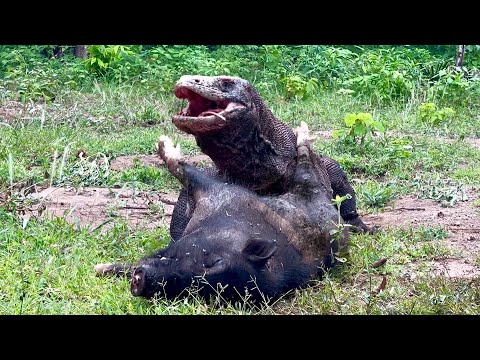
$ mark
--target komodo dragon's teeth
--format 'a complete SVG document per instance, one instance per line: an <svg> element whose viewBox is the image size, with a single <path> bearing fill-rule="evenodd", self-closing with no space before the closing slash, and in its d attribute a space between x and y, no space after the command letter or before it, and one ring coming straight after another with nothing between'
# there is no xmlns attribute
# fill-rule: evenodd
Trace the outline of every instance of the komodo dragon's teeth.
<svg viewBox="0 0 480 360"><path fill-rule="evenodd" d="M208 114L216 116L226 122L227 121L226 118L219 114L214 112L207 111L205 112L201 113L206 115Z"/></svg>

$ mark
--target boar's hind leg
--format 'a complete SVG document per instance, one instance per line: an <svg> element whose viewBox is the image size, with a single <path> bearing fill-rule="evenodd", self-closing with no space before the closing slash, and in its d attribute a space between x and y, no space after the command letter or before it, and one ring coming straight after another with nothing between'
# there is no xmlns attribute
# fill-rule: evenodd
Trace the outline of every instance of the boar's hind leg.
<svg viewBox="0 0 480 360"><path fill-rule="evenodd" d="M157 153L165 163L170 173L176 177L184 186L183 190L180 193L173 211L170 226L170 233L174 242L182 238L183 232L191 217L195 208L195 201L191 193L190 186L187 185L183 170L183 166L181 162L181 153L179 143L175 148L171 139L166 136L161 136L156 146Z"/></svg>
<svg viewBox="0 0 480 360"><path fill-rule="evenodd" d="M172 141L168 136L162 135L156 145L156 149L157 153L160 157L165 163L170 173L174 176L184 185L186 185L185 181L186 181L183 171L183 162L181 161L182 157L179 143L175 148Z"/></svg>
<svg viewBox="0 0 480 360"><path fill-rule="evenodd" d="M294 177L295 191L306 196L310 195L317 188L322 185L327 186L329 181L328 180L326 172L322 166L315 162L318 157L312 151L310 147L309 136L309 130L307 124L301 121L301 126L295 129L297 136L297 165Z"/></svg>

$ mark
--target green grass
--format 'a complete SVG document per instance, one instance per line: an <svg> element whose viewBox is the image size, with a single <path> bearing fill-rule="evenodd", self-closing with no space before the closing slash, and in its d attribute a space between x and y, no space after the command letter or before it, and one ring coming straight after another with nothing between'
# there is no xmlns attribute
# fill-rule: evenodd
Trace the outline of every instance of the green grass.
<svg viewBox="0 0 480 360"><path fill-rule="evenodd" d="M414 283L404 283L402 275L402 265L438 256L450 255L448 251L437 242L446 236L445 231L439 228L426 228L381 232L374 236L354 236L350 260L346 265L331 272L325 280L306 290L296 291L293 299L281 300L275 305L259 309L245 304L216 306L194 297L191 301L171 301L159 300L152 302L130 296L128 282L124 279L97 277L93 270L94 264L109 262L133 262L163 246L169 241L168 230L162 227L147 231L134 231L124 224L117 222L109 232L92 231L85 227L78 228L60 219L39 221L32 220L24 224L9 213L0 212L0 217L6 228L0 233L0 268L3 275L0 281L0 313L7 314L153 314L176 313L184 314L201 313L296 313L300 312L325 313L404 313L415 300L411 298L401 299L416 288L423 288L414 298L422 300L439 290L428 285L432 280L443 288L447 300L441 311L459 313L464 311L454 303L455 296L463 296L465 291L478 298L478 289L474 287L460 291L456 287L457 283L443 283L428 277L428 271L423 274L425 278ZM378 295L378 299L369 295L373 287L377 286L382 274L386 274L388 282L385 292ZM370 266L382 256L389 259L385 266L375 269ZM439 309L434 307L425 309L436 313ZM366 306L365 301L371 301L370 310ZM338 302L347 302L338 307ZM473 310L479 306L471 304Z"/></svg>
<svg viewBox="0 0 480 360"><path fill-rule="evenodd" d="M94 264L117 261L133 262L167 244L169 240L168 227L145 230L133 229L116 217L111 230L104 232L78 227L60 219L23 221L10 212L13 203L0 203L0 296L0 313L5 314L302 314L455 314L480 312L480 289L478 281L448 279L431 275L430 259L458 255L441 242L447 235L446 230L435 226L413 229L383 230L374 235L353 235L350 257L345 265L330 272L323 281L314 282L312 287L294 292L272 306L256 308L244 303L217 307L193 296L187 301L144 300L131 296L127 280L96 277L93 268ZM53 184L59 186L127 186L145 190L179 191L180 185L166 170L136 163L132 168L114 171L107 165L120 155L154 154L154 143L163 133L180 142L185 154L194 155L200 153L193 139L182 134L170 123L171 114L182 108L182 103L169 94L147 91L139 86L97 85L92 92L60 92L53 103L35 108L26 103L23 116L0 128L0 195L13 194L16 207L28 206L21 192L23 183ZM389 131L385 137L377 138L363 150L337 139L316 139L314 147L320 152L336 159L343 166L357 191L361 212L381 211L390 201L403 194L413 194L442 201L458 195L465 184L479 185L480 151L467 143L461 136L479 136L480 117L476 108L455 107L456 115L447 125L433 128L420 123L416 114L421 98L406 103L379 106L351 96L322 92L316 97L303 101L285 101L272 94L267 98L271 109L278 117L294 127L305 120L313 131L341 129L345 113L368 112L386 124ZM380 284L384 275L388 279L385 289L377 294L372 293ZM383 267L372 268L373 262L385 257L389 259ZM415 271L416 278L406 277L406 271ZM9 155L13 161L9 168Z"/></svg>

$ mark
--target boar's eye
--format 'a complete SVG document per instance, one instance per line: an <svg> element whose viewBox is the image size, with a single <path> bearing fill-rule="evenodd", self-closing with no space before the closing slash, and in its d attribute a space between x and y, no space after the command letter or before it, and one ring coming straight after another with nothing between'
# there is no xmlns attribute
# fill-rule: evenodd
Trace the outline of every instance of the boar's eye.
<svg viewBox="0 0 480 360"><path fill-rule="evenodd" d="M206 268L210 268L215 266L216 265L221 263L222 261L222 259L221 258L217 258L212 261L207 261L204 263L204 267Z"/></svg>

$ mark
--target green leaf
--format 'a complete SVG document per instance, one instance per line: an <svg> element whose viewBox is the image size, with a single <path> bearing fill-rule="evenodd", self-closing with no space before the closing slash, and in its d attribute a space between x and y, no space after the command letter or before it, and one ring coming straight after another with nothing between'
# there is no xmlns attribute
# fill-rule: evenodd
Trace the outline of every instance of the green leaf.
<svg viewBox="0 0 480 360"><path fill-rule="evenodd" d="M358 118L368 126L370 126L373 122L374 121L372 115L369 113L359 113L358 116Z"/></svg>
<svg viewBox="0 0 480 360"><path fill-rule="evenodd" d="M354 134L358 136L362 136L362 135L366 134L366 129L365 125L361 123L356 123L354 129Z"/></svg>
<svg viewBox="0 0 480 360"><path fill-rule="evenodd" d="M386 130L385 129L383 123L379 121L375 121L374 124L374 128L378 131L382 133Z"/></svg>
<svg viewBox="0 0 480 360"><path fill-rule="evenodd" d="M353 114L353 113L351 114L347 114L344 119L346 126L351 127L355 124L357 118L357 114Z"/></svg>
<svg viewBox="0 0 480 360"><path fill-rule="evenodd" d="M107 67L107 63L106 65L102 60L98 58L97 61L98 65L101 67L105 68Z"/></svg>
<svg viewBox="0 0 480 360"><path fill-rule="evenodd" d="M332 132L332 136L334 139L337 138L342 137L340 136L345 135L345 131L343 130L335 130Z"/></svg>

